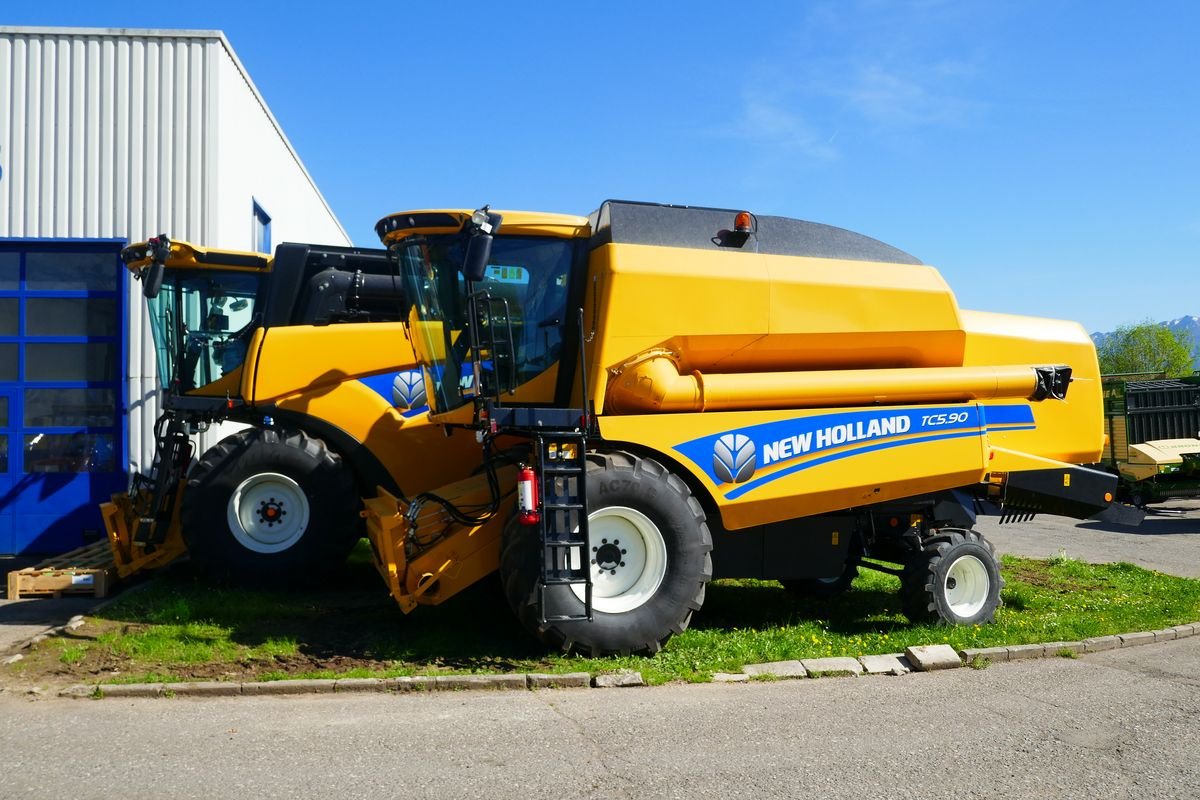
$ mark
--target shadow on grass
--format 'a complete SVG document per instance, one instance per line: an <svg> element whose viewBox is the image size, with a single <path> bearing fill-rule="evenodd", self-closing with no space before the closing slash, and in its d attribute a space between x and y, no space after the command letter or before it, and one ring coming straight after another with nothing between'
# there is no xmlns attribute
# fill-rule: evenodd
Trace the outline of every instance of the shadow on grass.
<svg viewBox="0 0 1200 800"><path fill-rule="evenodd" d="M228 641L250 648L271 647L273 643L294 643L300 655L315 662L335 662L341 666L378 666L389 663L454 670L499 670L525 668L555 658L516 622L495 575L437 606L421 607L405 616L387 592L369 559L352 558L318 587L299 586L293 591L266 591L214 586L184 563L156 578L149 586L104 609L96 616L118 622L161 625L212 624L228 631ZM694 617L691 627L699 630L756 629L791 626L816 621L830 631L849 635L885 631L905 626L896 593L860 588L823 601L795 597L775 583L751 581L709 585L703 610Z"/></svg>
<svg viewBox="0 0 1200 800"><path fill-rule="evenodd" d="M700 630L719 630L735 628L759 629L790 626L818 621L827 631L848 635L883 632L910 625L902 615L899 596L896 592L857 588L840 595L823 599L796 597L778 585L738 585L722 583L709 585L703 609L694 618L691 627Z"/></svg>
<svg viewBox="0 0 1200 800"><path fill-rule="evenodd" d="M455 669L504 668L517 661L545 656L535 640L520 628L505 602L497 580L485 580L438 606L419 608L409 616L401 612L370 563L352 560L333 573L320 587L298 587L294 590L258 590L215 586L185 563L155 578L149 586L100 611L96 617L133 624L182 625L201 622L227 629L230 642L253 648L277 642L294 642L299 652L311 659L374 662L404 662Z"/></svg>

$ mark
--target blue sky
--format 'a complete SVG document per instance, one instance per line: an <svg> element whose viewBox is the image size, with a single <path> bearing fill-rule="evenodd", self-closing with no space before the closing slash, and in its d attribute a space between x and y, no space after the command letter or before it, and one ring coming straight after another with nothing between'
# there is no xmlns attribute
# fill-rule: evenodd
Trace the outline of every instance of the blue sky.
<svg viewBox="0 0 1200 800"><path fill-rule="evenodd" d="M174 3L7 3L0 24L222 29L355 243L374 245L373 223L386 213L410 208L479 206L587 213L607 197L726 207L814 220L856 230L906 250L940 269L964 307L1077 319L1093 332L1136 321L1200 313L1200 3L910 1L659 3Z"/></svg>

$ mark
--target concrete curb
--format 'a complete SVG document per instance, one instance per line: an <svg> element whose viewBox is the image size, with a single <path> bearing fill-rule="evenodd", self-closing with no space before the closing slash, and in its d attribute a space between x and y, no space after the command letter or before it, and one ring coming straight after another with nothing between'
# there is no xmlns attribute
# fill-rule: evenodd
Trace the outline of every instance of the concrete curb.
<svg viewBox="0 0 1200 800"><path fill-rule="evenodd" d="M646 685L640 672L623 671L594 675L584 672L557 674L547 673L433 676L404 676L393 678L354 678L315 680L290 680L239 683L215 681L174 683L74 685L58 692L59 697L82 699L150 697L224 697L250 695L342 694L371 692L382 693L564 689L569 688L620 688ZM951 649L947 644L909 648L910 653L773 662L746 665L741 673L713 673L713 683L746 683L756 675L776 679L816 679L832 676L904 675L922 668L912 659L935 647L940 655ZM938 669L1042 658L1067 657L1178 640L1200 634L1200 622L1154 631L1133 632L1075 641L961 649L957 665L943 661Z"/></svg>
<svg viewBox="0 0 1200 800"><path fill-rule="evenodd" d="M542 673L522 674L432 676L406 676L390 678L308 679L255 682L229 682L215 681L174 683L74 685L58 692L59 697L82 699L149 697L208 697L367 693L404 693L425 691L512 690L587 688L596 680L602 685L626 686L643 685L641 674L627 672L593 678L589 672L559 674Z"/></svg>

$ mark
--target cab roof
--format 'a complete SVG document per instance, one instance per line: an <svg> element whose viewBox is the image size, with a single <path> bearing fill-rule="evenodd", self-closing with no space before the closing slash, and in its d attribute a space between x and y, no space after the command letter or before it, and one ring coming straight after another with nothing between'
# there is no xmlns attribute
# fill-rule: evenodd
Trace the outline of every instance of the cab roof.
<svg viewBox="0 0 1200 800"><path fill-rule="evenodd" d="M260 253L206 247L174 239L170 244L170 253L164 265L171 268L187 267L240 268L257 270L267 268L271 262L271 256ZM120 255L129 271L136 274L150 264L151 258L148 252L149 242L139 242L123 248Z"/></svg>
<svg viewBox="0 0 1200 800"><path fill-rule="evenodd" d="M390 245L408 236L416 234L456 234L475 211L464 209L430 209L400 212L383 217L375 226L377 234L385 245ZM500 214L503 218L499 235L545 235L566 238L587 238L591 232L588 217L553 213L490 209L493 213Z"/></svg>

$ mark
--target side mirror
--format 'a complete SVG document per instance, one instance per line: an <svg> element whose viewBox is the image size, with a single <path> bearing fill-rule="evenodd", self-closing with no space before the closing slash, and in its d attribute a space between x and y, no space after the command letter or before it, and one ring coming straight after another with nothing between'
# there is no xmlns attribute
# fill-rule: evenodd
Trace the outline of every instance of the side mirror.
<svg viewBox="0 0 1200 800"><path fill-rule="evenodd" d="M143 294L146 299L155 299L160 292L164 276L165 262L170 252L170 241L165 234L149 239L147 251L151 258L151 263L145 270L143 274Z"/></svg>
<svg viewBox="0 0 1200 800"><path fill-rule="evenodd" d="M465 278L470 281L477 282L483 280L490 256L493 240L492 234L478 233L468 239L462 270Z"/></svg>
<svg viewBox="0 0 1200 800"><path fill-rule="evenodd" d="M143 293L145 298L150 299L156 298L160 292L163 280L164 272L164 265L160 262L156 261L146 268L143 279Z"/></svg>
<svg viewBox="0 0 1200 800"><path fill-rule="evenodd" d="M473 282L481 281L485 275L493 241L493 233L499 228L502 221L502 216L491 212L487 205L475 211L464 229L464 233L467 238L466 249L463 261L462 271L466 279Z"/></svg>

